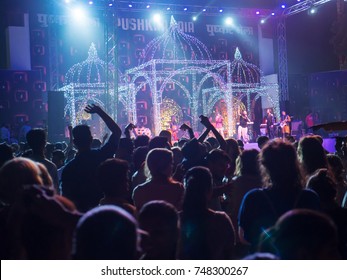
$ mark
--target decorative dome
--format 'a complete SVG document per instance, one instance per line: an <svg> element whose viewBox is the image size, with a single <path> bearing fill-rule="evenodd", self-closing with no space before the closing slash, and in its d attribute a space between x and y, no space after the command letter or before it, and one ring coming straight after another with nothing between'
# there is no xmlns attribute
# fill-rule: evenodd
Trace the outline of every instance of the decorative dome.
<svg viewBox="0 0 347 280"><path fill-rule="evenodd" d="M65 84L78 83L78 84L85 83L101 83L105 81L104 77L105 73L105 69L106 63L98 57L98 54L94 43L91 43L88 53L87 59L83 61L72 66L67 73L65 77Z"/></svg>
<svg viewBox="0 0 347 280"><path fill-rule="evenodd" d="M201 41L194 37L186 34L180 29L178 24L172 15L171 17L169 29L164 32L164 34L152 40L146 47L144 51L144 58L142 63L155 59L176 60L211 60L211 55L209 51L205 45Z"/></svg>
<svg viewBox="0 0 347 280"><path fill-rule="evenodd" d="M232 82L235 84L248 84L248 87L249 86L256 83L260 83L260 81L262 74L261 70L255 65L247 62L243 60L241 53L238 47L235 49L234 59L231 64L231 68Z"/></svg>

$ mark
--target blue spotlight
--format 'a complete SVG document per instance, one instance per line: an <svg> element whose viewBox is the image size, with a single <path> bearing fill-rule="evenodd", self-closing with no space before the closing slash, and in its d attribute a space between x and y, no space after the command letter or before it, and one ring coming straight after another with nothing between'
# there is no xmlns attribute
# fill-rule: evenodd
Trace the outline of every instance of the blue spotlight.
<svg viewBox="0 0 347 280"><path fill-rule="evenodd" d="M183 10L186 11L189 9L185 7Z"/></svg>
<svg viewBox="0 0 347 280"><path fill-rule="evenodd" d="M194 21L198 20L197 19L197 16L193 16L192 19Z"/></svg>
<svg viewBox="0 0 347 280"><path fill-rule="evenodd" d="M227 17L225 20L225 24L228 26L232 26L234 22L232 17Z"/></svg>
<svg viewBox="0 0 347 280"><path fill-rule="evenodd" d="M281 6L282 9L285 9L286 7L285 3L284 5L283 3Z"/></svg>

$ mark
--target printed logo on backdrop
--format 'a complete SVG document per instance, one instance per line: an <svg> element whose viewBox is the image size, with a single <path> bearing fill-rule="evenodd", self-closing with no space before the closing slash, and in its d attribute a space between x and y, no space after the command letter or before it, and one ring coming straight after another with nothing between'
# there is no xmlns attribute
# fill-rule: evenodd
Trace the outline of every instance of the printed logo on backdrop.
<svg viewBox="0 0 347 280"><path fill-rule="evenodd" d="M62 26L67 25L74 24L74 18L70 16L64 15L41 14L37 14L36 17L37 23L39 27L47 27L50 25L57 25ZM90 24L94 26L101 26L100 19L96 17L91 17L89 18L88 19Z"/></svg>
<svg viewBox="0 0 347 280"><path fill-rule="evenodd" d="M125 17L121 17L117 19L117 27L125 31L140 31L153 32L164 31L169 28L169 21L165 20L163 24L159 25L154 23L151 19L138 17L139 18L131 17L132 18ZM241 25L230 27L222 25L214 24L205 24L205 29L209 36L214 36L222 34L229 34L250 35L254 35L254 28L251 26L247 26ZM62 15L37 14L37 20L38 26L43 27L47 27L52 24L62 26L72 24L74 20L72 16ZM178 20L177 22L179 29L185 33L195 34L195 23L191 21L182 21ZM89 18L89 23L95 26L101 26L100 18L94 17Z"/></svg>

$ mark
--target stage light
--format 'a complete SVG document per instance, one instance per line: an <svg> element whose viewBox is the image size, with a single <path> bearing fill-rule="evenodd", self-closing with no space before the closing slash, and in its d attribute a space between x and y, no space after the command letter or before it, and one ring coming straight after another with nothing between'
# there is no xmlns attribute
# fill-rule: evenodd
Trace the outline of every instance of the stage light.
<svg viewBox="0 0 347 280"><path fill-rule="evenodd" d="M192 19L194 21L198 20L197 19L197 16L193 16Z"/></svg>
<svg viewBox="0 0 347 280"><path fill-rule="evenodd" d="M65 0L64 2L67 4L71 3L70 2L70 0Z"/></svg>
<svg viewBox="0 0 347 280"><path fill-rule="evenodd" d="M89 3L88 1L89 5L93 5L93 1L89 1Z"/></svg>
<svg viewBox="0 0 347 280"><path fill-rule="evenodd" d="M152 18L155 23L161 23L162 19L162 18L161 14L157 13L153 15L153 18Z"/></svg>
<svg viewBox="0 0 347 280"><path fill-rule="evenodd" d="M232 26L234 22L233 23L233 18L229 17L228 16L225 20L225 24L229 26Z"/></svg>
<svg viewBox="0 0 347 280"><path fill-rule="evenodd" d="M261 19L260 23L262 24L266 23L266 20L265 19Z"/></svg>
<svg viewBox="0 0 347 280"><path fill-rule="evenodd" d="M206 8L205 8L201 11L206 12Z"/></svg>
<svg viewBox="0 0 347 280"><path fill-rule="evenodd" d="M147 5L146 8L149 9L150 7L150 5Z"/></svg>
<svg viewBox="0 0 347 280"><path fill-rule="evenodd" d="M312 8L309 10L309 14L312 15L313 15L317 13L317 9L316 8Z"/></svg>
<svg viewBox="0 0 347 280"><path fill-rule="evenodd" d="M256 11L256 15L259 15L261 13L258 11Z"/></svg>
<svg viewBox="0 0 347 280"><path fill-rule="evenodd" d="M185 7L183 10L186 11L189 9Z"/></svg>
<svg viewBox="0 0 347 280"><path fill-rule="evenodd" d="M129 4L128 7L131 8L134 6L131 4Z"/></svg>
<svg viewBox="0 0 347 280"><path fill-rule="evenodd" d="M169 11L172 9L169 7L168 6L166 10Z"/></svg>
<svg viewBox="0 0 347 280"><path fill-rule="evenodd" d="M223 11L223 9L219 9L219 12L222 13Z"/></svg>
<svg viewBox="0 0 347 280"><path fill-rule="evenodd" d="M275 13L273 12L270 14L273 16L275 16Z"/></svg>
<svg viewBox="0 0 347 280"><path fill-rule="evenodd" d="M285 9L286 7L285 3L284 5L283 3L281 6L282 9Z"/></svg>
<svg viewBox="0 0 347 280"><path fill-rule="evenodd" d="M110 3L108 4L110 8L111 7L113 6L113 3Z"/></svg>
<svg viewBox="0 0 347 280"><path fill-rule="evenodd" d="M73 17L75 21L80 21L86 18L86 14L85 10L81 7L74 7L76 8L72 9L72 17Z"/></svg>

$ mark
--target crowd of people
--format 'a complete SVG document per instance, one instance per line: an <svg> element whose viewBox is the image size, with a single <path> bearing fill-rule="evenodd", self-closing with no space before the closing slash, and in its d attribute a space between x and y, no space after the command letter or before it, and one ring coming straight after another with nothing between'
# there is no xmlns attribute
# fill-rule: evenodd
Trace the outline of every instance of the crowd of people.
<svg viewBox="0 0 347 280"><path fill-rule="evenodd" d="M4 143L0 145L0 259L159 259L347 259L347 217L346 148L337 147L335 154L329 154L323 149L321 136L307 135L296 142L292 139L270 139L266 136L260 136L257 140L259 149L242 150L235 138L225 139L207 117L201 115L200 120L205 129L199 138L194 137L193 129L184 123L180 128L187 131L190 139L183 138L172 144L170 131L164 131L151 139L146 135L138 135L135 139L131 138L134 125L129 124L122 133L119 125L98 105L88 105L84 111L100 116L111 134L101 140L93 139L90 129L86 124L70 128L70 143L47 143L45 130L33 128L26 133L26 144L14 148ZM208 137L212 131L213 137Z"/></svg>

